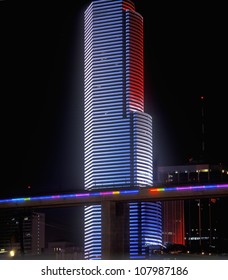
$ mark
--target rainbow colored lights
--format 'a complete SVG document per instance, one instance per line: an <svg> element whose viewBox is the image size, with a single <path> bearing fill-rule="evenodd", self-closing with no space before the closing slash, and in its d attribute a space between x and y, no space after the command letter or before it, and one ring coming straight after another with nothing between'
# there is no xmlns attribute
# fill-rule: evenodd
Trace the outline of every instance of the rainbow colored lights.
<svg viewBox="0 0 228 280"><path fill-rule="evenodd" d="M147 191L152 194L158 192L179 191L196 191L212 189L228 189L228 184L211 184L213 185L184 186L172 187L146 188L132 189L126 190L114 191L96 192L92 192L69 194L47 195L49 196L36 196L32 197L16 198L0 199L0 204L7 203L18 203L28 201L36 201L51 200L66 199L92 197L96 196L100 197L105 196L126 195L135 194L133 195L139 194L140 196L140 192L143 192Z"/></svg>
<svg viewBox="0 0 228 280"><path fill-rule="evenodd" d="M172 191L195 191L200 190L213 189L228 188L228 184L215 184L211 185L205 185L183 186L176 187L156 188L149 188L149 191L152 192Z"/></svg>

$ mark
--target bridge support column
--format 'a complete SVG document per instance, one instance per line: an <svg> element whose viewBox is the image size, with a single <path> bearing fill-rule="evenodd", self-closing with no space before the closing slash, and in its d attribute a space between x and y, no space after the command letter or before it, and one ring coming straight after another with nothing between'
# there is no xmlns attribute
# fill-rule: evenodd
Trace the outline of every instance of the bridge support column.
<svg viewBox="0 0 228 280"><path fill-rule="evenodd" d="M111 201L103 201L102 204L102 259L106 260L117 259L129 259L129 214L128 203L124 203Z"/></svg>

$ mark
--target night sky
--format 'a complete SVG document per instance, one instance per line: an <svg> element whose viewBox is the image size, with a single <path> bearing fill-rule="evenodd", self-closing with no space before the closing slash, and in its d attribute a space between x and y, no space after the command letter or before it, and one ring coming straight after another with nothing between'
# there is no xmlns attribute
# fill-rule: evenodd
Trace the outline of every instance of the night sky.
<svg viewBox="0 0 228 280"><path fill-rule="evenodd" d="M90 1L18 1L10 6L7 1L0 1L1 39L1 67L3 71L1 77L1 106L2 122L1 129L3 142L1 161L2 165L1 180L2 195L32 194L34 193L67 191L83 189L83 12ZM156 165L175 165L187 163L189 158L199 160L201 153L201 96L204 96L205 120L205 157L208 162L217 163L228 163L227 138L227 106L226 97L227 91L225 53L225 8L219 3L182 2L178 3L158 1L135 0L136 10L144 17L145 43L145 111L153 116L154 144L154 160Z"/></svg>

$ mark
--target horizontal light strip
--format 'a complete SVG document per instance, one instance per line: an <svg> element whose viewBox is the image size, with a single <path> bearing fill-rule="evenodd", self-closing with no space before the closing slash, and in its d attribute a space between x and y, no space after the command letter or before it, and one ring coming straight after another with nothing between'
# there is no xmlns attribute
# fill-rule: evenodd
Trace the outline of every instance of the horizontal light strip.
<svg viewBox="0 0 228 280"><path fill-rule="evenodd" d="M209 189L224 188L228 188L228 184L215 184L213 185L208 185L184 186L177 187L157 188L150 188L149 190L150 192L154 192L171 191L177 191L194 190L200 190Z"/></svg>
<svg viewBox="0 0 228 280"><path fill-rule="evenodd" d="M39 196L20 198L4 199L0 199L0 203L5 203L14 202L12 203L19 202L29 201L44 200L58 199L77 198L86 197L99 196L116 195L135 194L139 193L139 190L124 190L120 191L114 191L96 192L81 193L71 194L55 195L43 196Z"/></svg>
<svg viewBox="0 0 228 280"><path fill-rule="evenodd" d="M27 197L21 198L0 199L0 203L11 203L29 201L49 200L58 199L78 198L85 197L102 196L123 195L136 194L140 194L140 190L140 189L128 189L130 190L109 191L93 192L91 191L87 193L86 193L65 194L42 196ZM228 184L216 184L212 185L205 185L187 186L173 187L161 188L163 187L157 188L148 188L148 190L148 191L152 193L156 192L171 191L187 191L192 190L194 191L210 189L217 189L228 188ZM142 188L141 190L144 192L147 188Z"/></svg>

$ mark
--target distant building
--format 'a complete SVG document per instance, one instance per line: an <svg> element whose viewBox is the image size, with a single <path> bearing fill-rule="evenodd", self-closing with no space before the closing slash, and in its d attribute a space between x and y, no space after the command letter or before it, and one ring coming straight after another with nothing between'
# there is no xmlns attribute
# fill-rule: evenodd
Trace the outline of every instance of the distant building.
<svg viewBox="0 0 228 280"><path fill-rule="evenodd" d="M56 241L54 242L48 242L48 246L45 251L45 255L47 255L53 259L58 259L69 260L71 259L80 260L84 259L84 249L81 247L76 246L73 243L65 241Z"/></svg>
<svg viewBox="0 0 228 280"><path fill-rule="evenodd" d="M167 201L162 203L163 207L163 243L176 243L186 245L194 251L215 251L220 252L224 251L228 252L228 231L224 228L226 228L224 217L224 209L228 210L227 203L228 203L227 198L212 198L202 199ZM195 185L200 184L204 184L228 182L228 168L222 165L200 164L188 164L190 165L168 166L163 166L158 168L158 182L167 184L166 186L190 184Z"/></svg>
<svg viewBox="0 0 228 280"><path fill-rule="evenodd" d="M162 214L163 226L163 244L172 243L185 245L185 229L184 208L184 201L182 200L179 200L175 201L166 201L162 202L162 210L163 216Z"/></svg>
<svg viewBox="0 0 228 280"><path fill-rule="evenodd" d="M158 182L170 184L188 184L193 183L191 184L204 183L216 183L227 182L228 178L228 167L219 164L215 165L209 164L187 164L189 165L166 166L158 167Z"/></svg>
<svg viewBox="0 0 228 280"><path fill-rule="evenodd" d="M0 210L0 250L6 252L14 251L16 255L40 255L44 249L45 245L45 214L31 211L25 212L21 211L7 210Z"/></svg>

